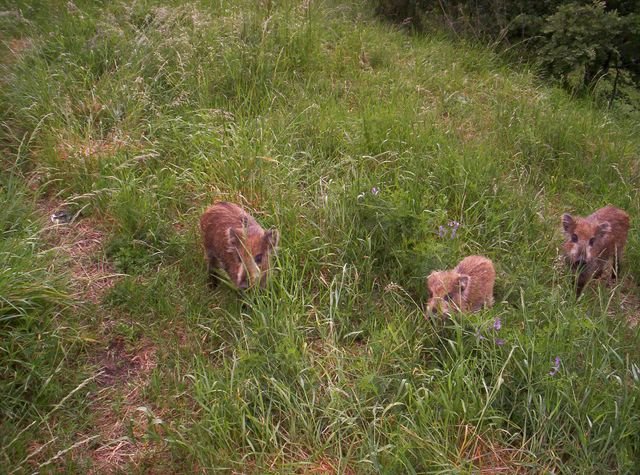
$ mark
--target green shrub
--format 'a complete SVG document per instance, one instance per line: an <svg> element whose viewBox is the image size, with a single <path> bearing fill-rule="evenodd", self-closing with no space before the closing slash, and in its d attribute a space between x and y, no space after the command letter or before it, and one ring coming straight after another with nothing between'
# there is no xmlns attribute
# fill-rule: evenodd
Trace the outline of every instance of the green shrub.
<svg viewBox="0 0 640 475"><path fill-rule="evenodd" d="M527 51L529 57L539 64L543 72L552 77L561 79L565 86L593 90L600 79L614 69L615 77L611 99L616 95L619 82L629 82L638 87L640 70L640 25L636 2L632 0L623 0L611 2L584 0L557 0L541 2L518 1L473 1L461 0L443 3L430 0L376 0L374 4L377 12L396 21L404 21L422 29L441 22L454 31L476 39L489 41L495 44L504 43L511 49L517 45L516 51Z"/></svg>

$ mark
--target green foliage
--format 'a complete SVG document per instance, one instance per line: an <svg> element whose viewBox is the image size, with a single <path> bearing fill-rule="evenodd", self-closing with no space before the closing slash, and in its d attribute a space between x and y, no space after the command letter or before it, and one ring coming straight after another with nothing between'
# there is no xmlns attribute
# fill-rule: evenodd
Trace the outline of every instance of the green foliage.
<svg viewBox="0 0 640 475"><path fill-rule="evenodd" d="M0 212L0 226L3 230L0 251L2 258L2 270L0 274L0 323L2 323L5 361L2 366L5 373L3 377L3 393L7 396L5 401L20 401L19 395L24 391L38 393L37 387L47 379L47 369L52 369L49 364L39 368L43 358L47 358L51 351L50 345L57 345L56 338L46 338L44 345L33 345L29 340L31 335L41 332L52 331L42 324L60 308L68 305L69 299L62 289L60 278L47 275L47 257L40 251L35 233L37 229L32 222L32 211L25 201L24 190L16 183L17 178L10 176L0 185L0 199L9 205ZM22 364L34 365L36 372L28 376L29 371L19 370ZM37 375L41 368L44 374ZM33 387L26 382L33 381Z"/></svg>
<svg viewBox="0 0 640 475"><path fill-rule="evenodd" d="M29 441L24 432L25 421L32 421L38 430L43 423L49 422L50 408L64 398L80 374L74 376L60 372L61 368L72 364L80 343L74 330L75 324L70 318L71 299L66 289L64 276L51 272L52 256L45 249L40 235L41 227L34 215L31 200L19 177L9 172L0 179L0 227L2 234L0 246L0 390L3 396L0 402L0 445L3 449L0 455L5 464L22 456ZM68 319L63 325L59 320L63 315Z"/></svg>
<svg viewBox="0 0 640 475"><path fill-rule="evenodd" d="M605 2L600 2L589 5L582 5L575 3L559 6L555 13L547 18L542 30L549 38L540 51L541 64L552 76L567 78L573 71L584 71L583 83L591 88L600 75L606 74L611 64L618 64L619 58L617 47L621 33L621 20L616 11L605 11Z"/></svg>
<svg viewBox="0 0 640 475"><path fill-rule="evenodd" d="M30 35L32 46L2 62L7 87L1 89L3 159L17 174L3 186L2 228L8 238L0 244L9 271L0 273L0 296L10 296L3 323L3 412L3 446L19 436L2 458L31 471L209 472L295 473L331 467L338 473L474 473L484 469L553 473L632 472L639 457L638 330L627 323L637 314L639 181L637 123L539 83L530 72L506 67L492 51L436 36L405 35L375 20L360 2L259 2L251 1L98 3L80 0L57 5L18 2L24 16L3 35ZM197 221L204 208L218 198L242 203L264 227L277 227L283 236L267 289L239 292L224 285L209 289ZM621 286L593 285L576 301L571 275L556 264L561 213L586 214L610 202L627 210L633 218ZM425 319L426 277L432 270L450 268L471 253L492 257L498 271L494 308L446 319ZM77 247L52 249L31 204L37 200L63 202L79 213ZM77 249L91 249L86 271L107 289L87 299L78 276L63 278ZM585 5L585 19L575 27L583 42L591 21L629 18L629 12ZM497 22L541 8L536 2L513 2ZM567 8L548 36L560 33L574 10ZM591 58L587 50L571 68L586 67ZM99 465L106 451L115 466ZM542 32L532 19L526 28Z"/></svg>
<svg viewBox="0 0 640 475"><path fill-rule="evenodd" d="M546 75L561 79L566 87L575 87L593 90L601 79L614 69L616 74L611 100L617 92L619 79L623 82L630 82L638 87L640 39L637 3L633 0L624 0L612 2L584 0L556 0L541 2L519 1L471 1L463 0L443 3L430 0L379 0L374 3L378 13L398 21L403 21L422 29L435 24L433 17L437 17L456 32L470 37L508 46L507 50L526 51L528 58L532 58Z"/></svg>

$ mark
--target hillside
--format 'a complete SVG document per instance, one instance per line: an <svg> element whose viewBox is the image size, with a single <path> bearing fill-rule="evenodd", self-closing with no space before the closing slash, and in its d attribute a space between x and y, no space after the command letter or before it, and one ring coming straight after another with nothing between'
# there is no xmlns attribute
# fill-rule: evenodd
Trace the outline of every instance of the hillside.
<svg viewBox="0 0 640 475"><path fill-rule="evenodd" d="M640 125L542 84L531 70L511 67L490 51L433 33L415 36L375 19L364 2L346 0L157 2L7 1L0 11L0 148L1 152L0 333L0 460L10 473L556 473L632 473L640 456L639 238ZM209 290L198 225L201 212L216 199L241 203L265 227L277 227L281 236L276 271L265 290L239 293L225 285ZM614 285L593 284L576 300L573 279L559 260L562 212L585 215L611 202L632 216L622 276ZM425 318L426 277L432 270L450 268L470 253L491 257L497 268L494 308L448 319Z"/></svg>

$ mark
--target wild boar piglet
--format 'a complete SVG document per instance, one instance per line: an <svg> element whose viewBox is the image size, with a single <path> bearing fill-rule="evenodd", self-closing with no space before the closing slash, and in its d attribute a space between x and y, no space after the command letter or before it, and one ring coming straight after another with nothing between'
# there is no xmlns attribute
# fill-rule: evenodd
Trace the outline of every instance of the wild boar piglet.
<svg viewBox="0 0 640 475"><path fill-rule="evenodd" d="M216 286L217 282L216 270L224 269L233 283L240 289L246 289L257 284L264 288L270 269L270 261L276 251L280 233L274 229L264 230L253 217L236 204L225 202L218 202L206 209L201 217L200 223L211 286Z"/></svg>
<svg viewBox="0 0 640 475"><path fill-rule="evenodd" d="M430 296L427 306L428 313L450 314L454 312L473 312L485 307L491 307L494 301L493 296L493 290L495 279L495 270L491 260L482 256L467 256L453 270L439 271L432 272L427 279L427 284Z"/></svg>
<svg viewBox="0 0 640 475"><path fill-rule="evenodd" d="M613 206L607 206L586 217L574 217L569 214L562 215L562 225L566 240L563 244L563 253L567 264L578 273L576 290L579 296L588 281L592 278L597 278L606 273L615 278L619 272L619 267L626 242L629 226L629 217L627 213L620 209Z"/></svg>

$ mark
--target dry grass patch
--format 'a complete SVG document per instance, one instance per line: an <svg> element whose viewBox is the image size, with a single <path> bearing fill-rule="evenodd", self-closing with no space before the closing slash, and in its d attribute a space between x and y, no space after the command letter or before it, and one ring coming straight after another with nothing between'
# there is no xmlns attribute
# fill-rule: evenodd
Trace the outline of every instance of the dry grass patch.
<svg viewBox="0 0 640 475"><path fill-rule="evenodd" d="M341 467L339 463L335 460L325 456L323 456L317 460L308 464L308 466L301 468L295 472L302 475L336 475L340 474L345 475L355 475L356 471L349 467Z"/></svg>
<svg viewBox="0 0 640 475"><path fill-rule="evenodd" d="M352 468L348 466L341 465L339 461L334 458L325 455L313 456L311 451L306 450L302 448L299 448L288 454L281 454L270 461L267 467L260 466L253 460L249 460L244 463L242 469L238 470L232 470L232 475L256 475L265 473L294 473L300 475L356 475L357 472Z"/></svg>
<svg viewBox="0 0 640 475"><path fill-rule="evenodd" d="M12 38L7 44L7 46L12 55L13 55L14 59L18 59L23 53L33 47L33 41L29 38Z"/></svg>
<svg viewBox="0 0 640 475"><path fill-rule="evenodd" d="M635 329L640 321L640 298L638 295L638 288L635 282L631 276L627 276L620 284L620 308L625 316L627 326L631 329ZM611 313L615 314L617 312L613 311Z"/></svg>
<svg viewBox="0 0 640 475"><path fill-rule="evenodd" d="M83 139L77 138L70 138L60 139L56 147L56 154L61 160L78 159L97 159L110 156L122 150L132 147L132 141L130 137L116 132L112 132L102 139L92 138L87 138ZM91 114L98 115L103 107L97 103L93 103L87 106Z"/></svg>
<svg viewBox="0 0 640 475"><path fill-rule="evenodd" d="M477 429L469 424L458 427L459 458L471 463L474 467L474 473L485 475L507 474L511 475L528 473L531 466L527 460L527 454L524 450L512 447L505 446L492 440L485 434L478 434Z"/></svg>
<svg viewBox="0 0 640 475"><path fill-rule="evenodd" d="M34 44L33 40L30 38L20 38L17 37L9 39L2 39L0 49L0 64L10 66L19 61L24 53L33 48ZM0 77L0 82L8 82L9 78L7 74ZM14 13L12 12L0 12L0 18L3 16L11 16L9 15L2 15L2 13ZM19 21L20 17L16 12L16 21ZM1 32L0 34L0 38L2 38Z"/></svg>

